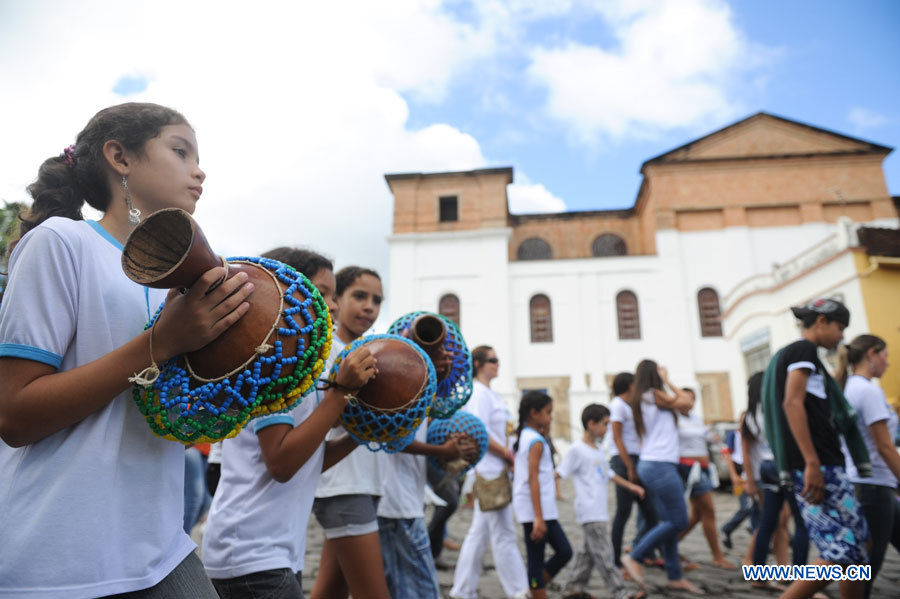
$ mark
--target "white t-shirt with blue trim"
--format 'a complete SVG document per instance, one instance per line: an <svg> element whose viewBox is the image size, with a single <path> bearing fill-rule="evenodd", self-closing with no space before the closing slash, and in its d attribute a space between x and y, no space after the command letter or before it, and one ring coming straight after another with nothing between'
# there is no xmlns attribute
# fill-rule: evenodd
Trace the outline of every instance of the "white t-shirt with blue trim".
<svg viewBox="0 0 900 599"><path fill-rule="evenodd" d="M0 445L0 597L82 598L130 592L154 586L172 571L196 546L183 531L184 446L154 436L128 390L82 421L21 449ZM97 223L52 217L23 237L11 256L9 281L0 311L0 356L40 361L65 372L98 359L136 337L165 296L164 290L148 290L130 281L121 269L121 245Z"/></svg>
<svg viewBox="0 0 900 599"><path fill-rule="evenodd" d="M223 449L220 481L208 515L202 550L203 562L209 576L216 579L227 579L272 569L289 568L295 572L303 571L308 521L312 510L315 488L321 474L324 456L324 441L289 481L281 483L272 478L268 472L256 434L262 429L276 424L299 425L310 416L318 405L317 391L311 391L290 412L274 414L255 419L237 436L222 443Z"/></svg>
<svg viewBox="0 0 900 599"><path fill-rule="evenodd" d="M543 443L543 450L540 461L538 477L542 514L544 522L558 519L558 511L555 500L556 496L554 470L549 443L540 433L530 427L524 427L520 435L518 448L515 457L513 483L513 511L519 523L534 522L535 517L530 493L528 464L531 447L538 442Z"/></svg>

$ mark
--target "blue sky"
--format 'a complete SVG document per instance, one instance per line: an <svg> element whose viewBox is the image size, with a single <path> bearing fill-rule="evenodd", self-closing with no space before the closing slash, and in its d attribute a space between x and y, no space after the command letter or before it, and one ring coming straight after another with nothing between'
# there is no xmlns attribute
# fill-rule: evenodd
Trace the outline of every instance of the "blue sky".
<svg viewBox="0 0 900 599"><path fill-rule="evenodd" d="M417 101L414 94L409 94L411 126L442 120L478 139L485 155L495 165L512 165L562 199L570 210L628 207L633 204L640 182L639 167L644 160L754 113L764 111L892 147L900 147L900 3L888 0L859 2L824 0L783 2L761 1L728 2L733 25L757 48L746 61L757 64L727 84L734 109L729 115L709 114L682 126L676 124L658 129L649 137L626 137L616 140L602 139L592 146L574 142L557 127L539 116L547 91L526 82L521 73L528 65L521 55L503 57L498 63L477 66L451 84L444 102ZM616 51L617 42L603 18L576 12L528 25L525 35L528 45L561 45L570 39ZM900 195L900 158L895 150L884 163L889 192ZM486 100L492 94L505 94L512 106ZM455 8L461 14L472 20L471 14Z"/></svg>

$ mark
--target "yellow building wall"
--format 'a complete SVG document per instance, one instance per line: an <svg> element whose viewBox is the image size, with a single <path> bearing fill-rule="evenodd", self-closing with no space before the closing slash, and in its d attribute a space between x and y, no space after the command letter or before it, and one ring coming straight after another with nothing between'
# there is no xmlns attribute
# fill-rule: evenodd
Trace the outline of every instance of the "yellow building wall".
<svg viewBox="0 0 900 599"><path fill-rule="evenodd" d="M860 284L871 333L880 337L886 341L889 353L889 360L891 364L879 382L890 404L896 408L900 408L900 258L891 258L868 256L862 252L854 253L857 270L860 274Z"/></svg>

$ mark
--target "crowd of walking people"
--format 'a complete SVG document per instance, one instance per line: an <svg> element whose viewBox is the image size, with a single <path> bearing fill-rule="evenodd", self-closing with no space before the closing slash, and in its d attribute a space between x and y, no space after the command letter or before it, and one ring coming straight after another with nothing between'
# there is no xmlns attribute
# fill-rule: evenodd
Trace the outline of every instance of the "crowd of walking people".
<svg viewBox="0 0 900 599"><path fill-rule="evenodd" d="M195 133L184 117L173 110L152 104L123 104L97 113L71 147L44 162L30 191L35 201L23 219L0 312L0 476L6 487L0 497L0 597L303 598L308 520L314 515L325 536L311 598L439 599L436 565L445 544L447 524L465 490L461 481L434 471L433 464L476 460L477 448L465 435L429 444L427 419L414 431L415 439L398 453L370 452L335 425L353 391L378 375L378 363L364 347L346 355L330 388L315 388L288 412L264 415L211 451L172 443L153 436L129 395L129 379L149 364L201 348L246 315L253 285L240 275L225 280L223 268L214 268L183 292L148 291L124 277L119 266L122 246L137 217L173 206L193 213L204 180ZM504 398L492 389L501 358L488 344L472 349L474 391L464 409L480 418L489 436L487 453L472 469L474 504L471 524L459 550L450 597L476 599L484 551L491 545L497 576L507 597L543 599L552 580L566 599L585 598L594 568L615 599L648 595L647 567L665 568L665 590L704 595L704 588L685 576L699 565L679 551L679 541L700 523L714 568L737 570L721 550L746 516L756 527L744 564L765 564L770 547L779 563L806 564L812 540L822 565L871 565L871 580L840 580L841 597L869 595L889 544L900 547L897 491L900 458L894 446L898 417L875 382L888 366L888 347L877 335L863 335L841 344L851 314L839 301L818 300L792 310L802 325L801 338L776 352L766 372L749 378L747 409L730 445L734 483L743 472L741 511L719 531L712 494L717 482L704 421L693 412L696 393L673 382L667 369L648 359L613 379L610 405L590 404L581 413L582 432L560 459L550 435L554 400L541 390L524 392L512 427ZM265 253L304 274L322 295L336 325L328 367L342 349L371 329L385 299L379 273L352 265L335 271L331 260L312 250L281 247ZM574 481L574 510L584 543L574 552L559 516L558 477ZM753 581L788 598L814 596L828 581ZM819 358L818 349L839 347L843 360L834 379ZM208 506L200 556L187 535ZM426 525L425 496L429 483L440 504ZM626 547L623 533L637 504L637 537ZM84 200L105 214L99 221L84 221L80 214ZM167 304L153 328L143 326L164 297ZM609 484L615 484L614 513L608 504Z"/></svg>

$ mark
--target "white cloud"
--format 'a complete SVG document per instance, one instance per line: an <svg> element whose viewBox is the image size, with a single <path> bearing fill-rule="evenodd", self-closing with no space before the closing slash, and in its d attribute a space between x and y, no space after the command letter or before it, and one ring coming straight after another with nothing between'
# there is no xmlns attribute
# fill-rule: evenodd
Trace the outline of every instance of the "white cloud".
<svg viewBox="0 0 900 599"><path fill-rule="evenodd" d="M513 183L507 187L510 212L514 214L544 213L561 212L566 210L566 206L563 200L552 193L541 184L521 183Z"/></svg>
<svg viewBox="0 0 900 599"><path fill-rule="evenodd" d="M890 118L863 107L855 106L848 113L847 119L856 131L861 131L881 127L892 122Z"/></svg>
<svg viewBox="0 0 900 599"><path fill-rule="evenodd" d="M447 17L436 0L403 0L386 6L365 1L336 3L188 3L166 0L143 3L28 3L4 10L5 23L0 26L0 76L5 90L0 100L0 125L5 142L0 148L0 200L26 200L25 186L33 179L42 160L63 150L98 109L127 100L156 102L180 109L197 130L202 163L209 177L195 216L215 249L226 254L256 254L281 244L310 246L334 257L338 266L356 262L387 272L388 253L385 239L391 229L392 199L382 175L387 172L469 169L487 166L477 139L440 122L412 129L408 122L408 106L400 92L435 102L442 98L456 73L491 48L492 36ZM137 73L147 80L147 89L124 98L111 91L120 77Z"/></svg>
<svg viewBox="0 0 900 599"><path fill-rule="evenodd" d="M581 142L591 144L601 139L619 140L630 137L649 137L674 128L690 127L708 119L720 121L742 111L739 101L728 92L737 72L753 66L760 49L751 47L734 24L730 9L721 0L669 0L638 2L620 1L597 3L595 7L610 26L617 43L613 49L587 45L570 40L557 47L542 47L533 51L528 72L532 80L547 90L546 113L566 126L571 136Z"/></svg>

